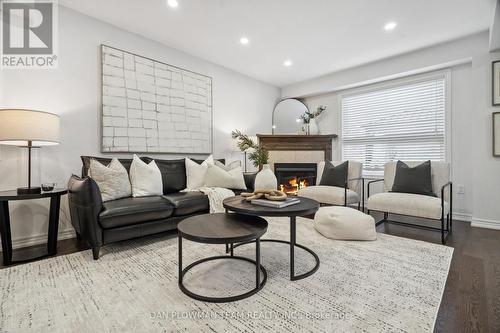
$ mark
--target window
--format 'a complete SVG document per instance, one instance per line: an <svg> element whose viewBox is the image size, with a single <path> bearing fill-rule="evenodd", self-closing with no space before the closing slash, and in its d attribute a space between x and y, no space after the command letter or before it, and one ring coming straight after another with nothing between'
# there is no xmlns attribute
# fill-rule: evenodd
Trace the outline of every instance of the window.
<svg viewBox="0 0 500 333"><path fill-rule="evenodd" d="M446 78L443 74L416 81L403 83L394 86L345 95L341 98L342 122L342 158L363 161L365 174L381 175L386 162L393 160L445 160L445 86Z"/></svg>

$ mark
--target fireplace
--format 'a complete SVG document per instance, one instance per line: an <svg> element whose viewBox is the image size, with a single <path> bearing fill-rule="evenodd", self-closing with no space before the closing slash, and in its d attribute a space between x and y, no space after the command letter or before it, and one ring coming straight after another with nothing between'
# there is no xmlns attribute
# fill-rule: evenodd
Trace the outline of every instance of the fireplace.
<svg viewBox="0 0 500 333"><path fill-rule="evenodd" d="M299 189L316 184L317 167L317 163L274 163L274 170L278 183L278 189L290 195L296 195Z"/></svg>

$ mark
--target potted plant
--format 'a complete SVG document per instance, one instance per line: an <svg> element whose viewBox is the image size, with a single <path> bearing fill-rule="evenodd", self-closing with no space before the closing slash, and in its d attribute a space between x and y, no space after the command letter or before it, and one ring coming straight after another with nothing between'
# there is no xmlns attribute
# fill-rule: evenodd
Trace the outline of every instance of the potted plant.
<svg viewBox="0 0 500 333"><path fill-rule="evenodd" d="M232 138L237 140L237 145L240 150L245 153L250 150L248 157L255 167L259 167L259 171L256 176L254 186L255 189L277 189L277 179L270 167L268 163L269 157L269 152L264 147L259 144L254 142L248 135L242 133L238 130L233 130L231 134Z"/></svg>
<svg viewBox="0 0 500 333"><path fill-rule="evenodd" d="M264 164L268 164L269 152L264 148L260 145L256 143L247 135L238 130L233 130L231 134L232 138L237 140L237 145L240 150L245 153L249 151L248 159L252 162L253 165L261 170Z"/></svg>

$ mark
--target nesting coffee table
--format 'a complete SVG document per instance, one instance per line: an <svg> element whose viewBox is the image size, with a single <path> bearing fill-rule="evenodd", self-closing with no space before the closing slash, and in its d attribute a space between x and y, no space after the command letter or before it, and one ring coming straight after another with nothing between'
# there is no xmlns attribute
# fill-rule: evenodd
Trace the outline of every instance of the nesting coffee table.
<svg viewBox="0 0 500 333"><path fill-rule="evenodd" d="M178 225L178 264L179 268L178 277L178 285L182 292L192 298L203 301L210 302L228 302L240 300L248 297L256 293L263 288L267 281L267 272L260 262L260 238L267 230L268 222L264 219L257 216L234 214L216 213L218 214L207 214L194 216L183 220ZM208 261L220 260L223 259L229 259L246 261L252 263L256 266L255 275L255 288L249 291L239 295L224 297L211 297L198 294L187 289L183 283L183 279L186 273L195 266ZM256 250L256 260L234 255L232 250L230 255L214 256L208 257L194 262L182 269L182 256L183 252L182 243L183 238L195 242L209 244L226 244L226 249L228 244L248 242L255 242ZM261 271L263 278L261 282Z"/></svg>
<svg viewBox="0 0 500 333"><path fill-rule="evenodd" d="M223 202L223 206L227 211L231 211L240 214L251 216L290 217L290 241L274 239L264 239L259 241L266 242L284 243L290 245L290 279L293 281L305 278L313 274L319 269L320 261L318 255L310 249L296 242L296 216L305 216L314 214L319 209L320 205L317 201L308 198L298 197L301 203L283 208L276 208L254 205L246 201L239 195L234 197L226 198ZM312 269L299 275L295 275L295 247L298 247L308 252L314 257L315 265ZM233 248L254 242L252 241L246 241L244 242L230 242L230 248L225 251L233 253Z"/></svg>

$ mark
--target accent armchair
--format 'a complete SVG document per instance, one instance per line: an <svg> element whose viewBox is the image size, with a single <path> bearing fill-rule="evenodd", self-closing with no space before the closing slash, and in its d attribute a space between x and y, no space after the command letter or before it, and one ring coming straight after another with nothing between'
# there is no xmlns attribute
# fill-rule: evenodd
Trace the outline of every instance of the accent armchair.
<svg viewBox="0 0 500 333"><path fill-rule="evenodd" d="M437 197L425 195L409 193L390 192L393 186L396 170L396 161L386 163L384 170L384 178L368 182L367 195L368 193L368 214L372 211L384 212L384 218L376 224L396 221L388 221L388 214L395 214L405 216L409 216L440 221L440 227L432 227L400 222L396 222L398 224L430 230L440 231L442 244L445 244L449 234L452 229L452 183L450 180L450 167L449 163L431 161L431 175L433 190ZM371 195L371 186L377 182L383 182L383 192ZM405 162L408 166L413 167L423 162L421 161L414 161L410 162Z"/></svg>
<svg viewBox="0 0 500 333"><path fill-rule="evenodd" d="M357 204L359 211L363 196L362 162L349 161L348 172L348 179L345 185L342 187L319 185L321 180L325 164L325 162L318 162L317 169L316 185L303 188L298 191L298 195L301 196L313 199L324 205L337 205L344 206ZM335 167L345 161L333 161L331 162Z"/></svg>

